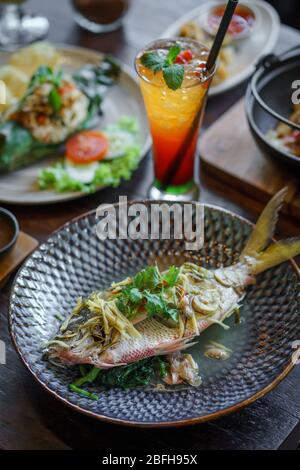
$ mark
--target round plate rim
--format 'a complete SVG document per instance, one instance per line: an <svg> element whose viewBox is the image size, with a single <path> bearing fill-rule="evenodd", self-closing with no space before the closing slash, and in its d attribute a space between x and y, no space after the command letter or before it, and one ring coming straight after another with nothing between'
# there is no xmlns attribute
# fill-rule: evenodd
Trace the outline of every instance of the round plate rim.
<svg viewBox="0 0 300 470"><path fill-rule="evenodd" d="M148 428L157 428L182 427L212 421L244 408L270 392L292 371L295 366L291 361L276 378L263 388L248 398L231 406L215 412L202 416L177 420L158 422L148 422L132 421L119 418L111 417L91 411L69 401L61 396L55 391L51 389L38 377L22 354L17 343L17 339L13 331L12 312L12 308L13 304L12 299L17 282L22 270L26 268L29 262L37 251L39 251L44 245L48 243L52 236L74 223L95 213L97 210L91 210L73 218L62 225L52 232L43 243L40 244L30 255L19 269L15 277L12 285L10 294L8 315L10 335L15 349L23 364L44 390L68 407L80 413L94 418L100 421L110 423L131 427ZM230 210L217 205L201 203L203 207L225 213L237 219L253 228L255 224L250 221L246 218ZM288 261L291 265L300 281L300 269L294 259ZM148 203L153 201L142 199L130 201L129 204L136 203ZM118 206L118 203L114 203L113 206ZM164 201L154 201L160 203Z"/></svg>
<svg viewBox="0 0 300 470"><path fill-rule="evenodd" d="M82 198L85 198L111 186L109 185L103 185L97 189L92 193L88 194L83 192L69 192L65 194L61 193L56 193L56 196L49 197L49 199L41 200L31 200L24 202L23 200L9 197L7 199L5 196L0 198L0 203L11 204L18 206L54 205ZM67 53L82 54L80 55L87 54L89 57L94 56L94 60L100 59L101 61L106 54L100 51L90 48L75 45L71 45L60 43L50 42L63 54ZM134 82L138 89L138 80L131 68L117 57L113 56L114 58L120 66L121 72ZM140 154L139 163L140 163L150 150L151 146L151 139L149 131L146 140L141 150ZM0 56L10 56L13 52L5 51L0 51ZM5 174L0 176L5 176Z"/></svg>
<svg viewBox="0 0 300 470"><path fill-rule="evenodd" d="M253 6L267 13L272 22L273 26L271 30L271 33L264 48L264 51L262 55L266 55L272 52L277 42L280 31L280 19L276 10L269 4L261 0L244 0L245 4L249 3L250 8ZM216 96L229 90L244 82L248 78L249 78L255 69L255 64L250 64L240 72L234 75L220 84L210 88L209 93L209 97ZM202 14L212 6L221 2L218 0L210 0L186 13L173 22L163 33L161 37L168 37L176 35L178 30L181 25L198 15ZM256 62L259 60L260 54L257 58Z"/></svg>

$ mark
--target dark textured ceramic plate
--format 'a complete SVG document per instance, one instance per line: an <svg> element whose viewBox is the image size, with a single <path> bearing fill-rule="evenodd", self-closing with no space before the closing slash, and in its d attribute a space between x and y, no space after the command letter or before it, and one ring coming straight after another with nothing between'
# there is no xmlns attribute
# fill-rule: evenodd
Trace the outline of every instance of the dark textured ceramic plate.
<svg viewBox="0 0 300 470"><path fill-rule="evenodd" d="M131 425L152 426L184 425L209 420L238 409L252 402L272 389L291 369L292 341L300 339L299 304L299 272L294 262L290 262L268 271L258 277L257 284L249 289L241 310L242 320L241 325L235 325L233 319L228 319L231 329L225 332L219 325L214 325L203 334L194 350L203 380L203 385L198 388L188 388L168 393L141 389L126 390L113 389L99 393L98 401L89 400L70 392L68 385L75 377L76 371L58 368L43 359L43 346L56 332L60 323L56 314L68 315L77 297L105 287L112 282L134 273L156 258L160 261L166 259L193 260L211 268L222 265L229 265L237 259L251 230L251 224L238 216L218 208L205 206L205 246L199 253L184 251L184 241L144 240L138 241L122 240L99 242L95 232L96 221L95 212L85 215L71 222L55 233L26 261L16 278L12 292L10 310L10 323L12 336L16 347L25 365L44 388L66 404L79 411L103 420ZM224 362L213 361L203 356L203 348L209 339L217 340L233 350L231 358Z"/></svg>

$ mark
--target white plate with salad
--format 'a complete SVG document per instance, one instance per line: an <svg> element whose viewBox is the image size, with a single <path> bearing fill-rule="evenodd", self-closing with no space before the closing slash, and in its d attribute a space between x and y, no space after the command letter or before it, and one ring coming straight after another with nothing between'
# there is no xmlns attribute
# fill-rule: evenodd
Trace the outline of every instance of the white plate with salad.
<svg viewBox="0 0 300 470"><path fill-rule="evenodd" d="M129 179L150 146L149 132L142 99L136 79L127 66L121 64L113 58L97 52L77 47L65 46L56 47L48 43L38 43L14 54L4 53L0 55L0 79L6 83L6 106L0 106L1 115L0 130L0 202L17 204L43 204L60 202L77 198L108 186L117 186L125 179Z"/></svg>

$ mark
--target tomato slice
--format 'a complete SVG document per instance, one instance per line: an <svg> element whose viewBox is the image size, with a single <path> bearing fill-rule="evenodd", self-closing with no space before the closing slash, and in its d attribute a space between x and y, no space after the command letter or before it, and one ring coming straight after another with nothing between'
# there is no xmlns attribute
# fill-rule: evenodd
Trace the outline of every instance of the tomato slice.
<svg viewBox="0 0 300 470"><path fill-rule="evenodd" d="M73 136L67 141L66 146L66 155L68 159L76 163L82 163L80 164L89 163L95 161L99 161L103 159L108 150L109 144L107 137L102 133L98 131L82 131Z"/></svg>

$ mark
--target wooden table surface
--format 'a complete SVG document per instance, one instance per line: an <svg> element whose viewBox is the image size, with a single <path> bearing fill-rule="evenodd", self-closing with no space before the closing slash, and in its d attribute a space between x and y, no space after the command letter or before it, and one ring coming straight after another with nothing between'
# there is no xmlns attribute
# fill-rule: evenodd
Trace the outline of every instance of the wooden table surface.
<svg viewBox="0 0 300 470"><path fill-rule="evenodd" d="M296 368L274 391L242 411L213 422L183 429L148 430L134 429L105 424L79 414L67 408L45 393L22 365L12 345L7 326L7 315L11 282L0 292L0 340L5 341L7 352L7 365L0 365L0 449L110 449L119 448L137 450L153 448L158 451L188 449L192 450L211 449L275 449L279 448L294 449L299 446L300 434L300 396L299 392L300 368ZM104 35L96 36L80 30L73 21L71 8L68 1L53 0L46 2L33 0L25 4L47 15L51 24L50 39L58 43L75 44L114 54L128 64L132 65L134 55L141 46L158 37L171 22L190 9L200 4L202 0L132 0L131 7L122 30ZM83 199L58 205L27 208L8 206L19 218L21 229L42 241L55 229L71 218L96 207L103 202L116 202L120 195L127 195L130 199L143 198L152 179L151 159L149 155L143 161L130 182L126 182L116 189L107 189ZM253 200L250 205L248 199L234 192L231 188L223 187L203 174L201 200L228 208L254 221L260 208ZM223 95L210 100L204 125L208 126L244 94L245 84ZM283 26L277 50L286 48L299 41L300 33Z"/></svg>

